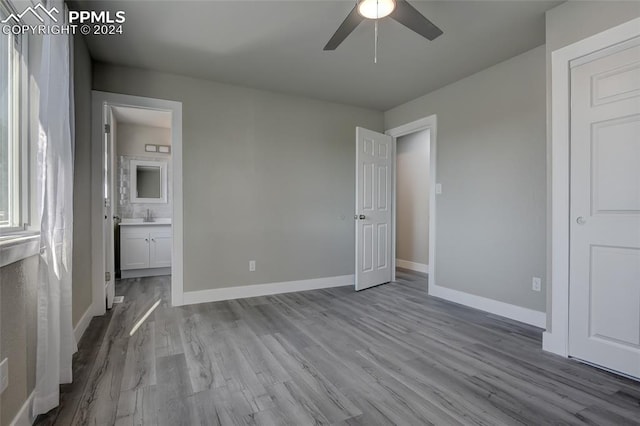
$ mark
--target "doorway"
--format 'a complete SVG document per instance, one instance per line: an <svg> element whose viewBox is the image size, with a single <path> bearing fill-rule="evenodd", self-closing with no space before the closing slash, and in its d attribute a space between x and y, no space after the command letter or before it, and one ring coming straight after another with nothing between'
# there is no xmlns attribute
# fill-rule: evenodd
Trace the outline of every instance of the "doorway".
<svg viewBox="0 0 640 426"><path fill-rule="evenodd" d="M436 116L432 115L389 130L385 133L393 138L394 177L393 200L393 216L392 279L396 281L396 266L428 275L430 286L435 282L435 249L436 191L439 186L436 182L436 151L437 123Z"/></svg>
<svg viewBox="0 0 640 426"><path fill-rule="evenodd" d="M113 214L115 278L124 278L169 275L171 262L171 239L170 234L173 194L171 182L173 169L171 147L171 113L167 111L119 106L107 106L111 112L110 136L112 140L113 170L111 178ZM107 301L111 293L107 291Z"/></svg>
<svg viewBox="0 0 640 426"><path fill-rule="evenodd" d="M424 274L428 274L429 251L429 209L430 129L425 129L396 138L396 267L405 269Z"/></svg>
<svg viewBox="0 0 640 426"><path fill-rule="evenodd" d="M92 98L92 265L93 315L103 315L113 302L117 265L130 276L141 276L171 274L171 305L181 305L183 292L182 214L182 105L178 102L93 91ZM146 262L123 265L119 262L123 249L130 258L146 258ZM126 248L118 238L125 228L114 225L114 221L126 225L127 235ZM144 183L141 195L131 184Z"/></svg>
<svg viewBox="0 0 640 426"><path fill-rule="evenodd" d="M437 120L435 114L389 130L385 134L391 138L391 155L389 166L393 169L391 183L389 190L391 194L391 232L389 237L391 249L384 251L371 249L368 257L377 258L379 264L390 264L391 281L396 281L397 252L398 216L398 169L397 165L398 149L398 138L408 137L408 141L418 138L429 142L423 148L428 154L428 182L426 190L428 199L427 206L428 215L426 231L422 238L427 239L426 249L428 262L420 267L428 273L430 289L435 284L436 278L435 272L436 246L436 194L441 193L441 185L436 183L436 162ZM356 278L355 287L359 290L358 271L367 269L359 246L367 247L364 229L368 216L358 209L365 204L365 199L360 199L362 194L358 189L362 179L359 172L360 162L356 159L356 256ZM356 157L360 154L361 145L364 141L356 130ZM376 138L383 139L384 135L375 133L365 129L359 129L366 132L374 142ZM374 244L380 238L369 238ZM417 236L413 241L419 240L421 236ZM377 284L388 282L378 280Z"/></svg>

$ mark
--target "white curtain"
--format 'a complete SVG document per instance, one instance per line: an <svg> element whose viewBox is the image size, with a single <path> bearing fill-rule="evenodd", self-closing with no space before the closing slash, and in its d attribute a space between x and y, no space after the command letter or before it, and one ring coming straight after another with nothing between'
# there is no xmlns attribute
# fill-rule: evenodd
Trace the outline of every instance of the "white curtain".
<svg viewBox="0 0 640 426"><path fill-rule="evenodd" d="M40 73L37 80L39 100L38 182L41 212L41 249L37 295L37 328L36 383L33 405L33 415L45 413L59 404L59 384L72 381L72 355L77 349L72 326L72 294L71 290L73 209L73 159L72 120L73 100L71 83L70 50L70 36L57 34L43 36ZM59 12L58 25L67 14L62 0L49 0L46 6L49 10L55 6Z"/></svg>

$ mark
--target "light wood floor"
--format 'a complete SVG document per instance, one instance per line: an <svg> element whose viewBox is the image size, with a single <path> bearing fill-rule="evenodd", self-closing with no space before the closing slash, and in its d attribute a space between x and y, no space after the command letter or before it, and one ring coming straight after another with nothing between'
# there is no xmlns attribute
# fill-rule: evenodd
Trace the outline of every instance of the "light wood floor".
<svg viewBox="0 0 640 426"><path fill-rule="evenodd" d="M426 279L400 272L398 282L356 293L347 287L173 308L169 306L169 277L123 280L117 286L117 292L126 299L105 316L93 320L82 341L74 365L74 384L63 386L62 406L39 418L37 424L76 425L263 425L357 424L444 425L471 424L493 425L584 424L607 425L640 424L640 384L632 381L540 351L542 330L426 296ZM131 337L131 328L158 299L163 302Z"/></svg>

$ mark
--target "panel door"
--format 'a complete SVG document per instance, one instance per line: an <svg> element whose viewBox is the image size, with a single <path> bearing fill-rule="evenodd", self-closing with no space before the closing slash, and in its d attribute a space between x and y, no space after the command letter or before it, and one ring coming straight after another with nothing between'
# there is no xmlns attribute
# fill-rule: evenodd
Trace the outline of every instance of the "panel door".
<svg viewBox="0 0 640 426"><path fill-rule="evenodd" d="M154 231L150 232L150 242L149 265L150 268L165 267L171 267L172 237L171 230L164 230L162 231Z"/></svg>
<svg viewBox="0 0 640 426"><path fill-rule="evenodd" d="M571 71L571 155L570 300L569 355L629 375L640 377L640 43L636 41L609 50L592 61L573 67Z"/></svg>
<svg viewBox="0 0 640 426"><path fill-rule="evenodd" d="M149 268L149 232L128 231L121 233L121 270L142 269Z"/></svg>
<svg viewBox="0 0 640 426"><path fill-rule="evenodd" d="M356 254L355 290L360 290L391 281L392 276L391 263L391 184L392 148L391 137L359 127L356 130L356 235Z"/></svg>

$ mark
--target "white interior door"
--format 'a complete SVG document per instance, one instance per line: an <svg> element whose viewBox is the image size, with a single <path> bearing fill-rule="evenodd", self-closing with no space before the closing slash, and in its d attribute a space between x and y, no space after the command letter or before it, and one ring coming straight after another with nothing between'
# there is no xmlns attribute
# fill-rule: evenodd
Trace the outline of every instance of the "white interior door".
<svg viewBox="0 0 640 426"><path fill-rule="evenodd" d="M115 280L114 221L113 223L114 209L114 186L113 181L114 175L113 171L115 166L114 145L114 133L112 130L114 122L112 111L110 107L105 107L105 121L106 125L104 131L104 172L103 176L104 188L104 192L103 196L104 200L104 221L103 226L105 285L106 304L108 309L112 307L115 294L115 289L114 284Z"/></svg>
<svg viewBox="0 0 640 426"><path fill-rule="evenodd" d="M391 281L391 190L392 144L389 136L358 127L356 127L356 228L355 257L356 261L355 284L355 289L360 290Z"/></svg>
<svg viewBox="0 0 640 426"><path fill-rule="evenodd" d="M636 377L640 377L640 42L636 41L601 52L591 61L571 68L571 185L569 355Z"/></svg>

